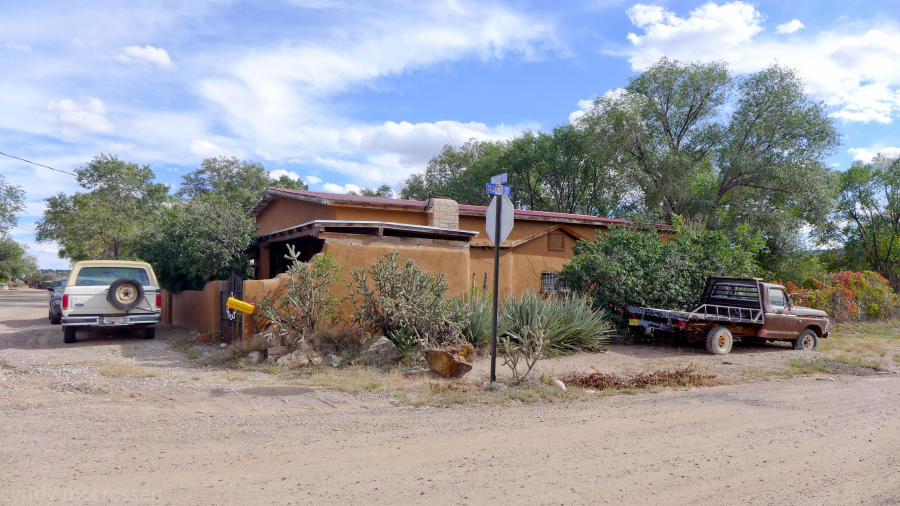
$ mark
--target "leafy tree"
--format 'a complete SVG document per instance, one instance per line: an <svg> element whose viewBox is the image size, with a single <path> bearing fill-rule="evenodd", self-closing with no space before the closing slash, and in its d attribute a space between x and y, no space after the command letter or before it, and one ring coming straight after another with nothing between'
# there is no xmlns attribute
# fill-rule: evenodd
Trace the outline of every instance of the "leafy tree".
<svg viewBox="0 0 900 506"><path fill-rule="evenodd" d="M823 241L836 240L844 243L844 255L846 264L863 259L874 270L888 279L895 291L900 291L900 157L887 157L879 154L871 163L856 162L846 171L840 175L840 190L837 206L830 227L824 229L820 235Z"/></svg>
<svg viewBox="0 0 900 506"><path fill-rule="evenodd" d="M235 157L217 157L203 160L201 167L183 176L181 186L176 195L181 198L187 200L202 196L214 196L222 202L230 202L245 211L251 208L269 186L286 188L307 189L306 184L300 180L294 180L285 175L277 179L271 178L265 168L258 163L239 160Z"/></svg>
<svg viewBox="0 0 900 506"><path fill-rule="evenodd" d="M348 194L357 195L375 197L389 198L393 198L394 194L392 189L389 185L383 184L377 188L373 189L365 187L361 188L358 193L352 191Z"/></svg>
<svg viewBox="0 0 900 506"><path fill-rule="evenodd" d="M76 170L76 179L85 192L77 192L72 195L58 194L45 200L47 207L42 218L37 224L37 240L41 242L56 241L60 246L59 257L75 260L90 259L118 259L135 258L136 239L154 224L168 198L168 192L165 185L153 182L154 174L149 167L125 162L114 156L100 154L84 167Z"/></svg>
<svg viewBox="0 0 900 506"><path fill-rule="evenodd" d="M24 254L24 250L20 245L10 238L6 237L0 237L0 282L5 282L12 278L17 277L21 274L23 269L22 262L22 258Z"/></svg>
<svg viewBox="0 0 900 506"><path fill-rule="evenodd" d="M505 172L502 168L500 156L503 148L501 143L471 140L460 147L445 145L440 153L429 161L424 173L410 176L401 192L401 198L424 200L434 196L444 196L453 198L462 203L488 205L490 198L484 193L484 185L492 175Z"/></svg>
<svg viewBox="0 0 900 506"><path fill-rule="evenodd" d="M0 237L6 236L11 228L17 224L16 214L24 209L24 192L21 187L9 184L4 176L0 175Z"/></svg>
<svg viewBox="0 0 900 506"><path fill-rule="evenodd" d="M158 222L141 237L138 253L141 258L151 263L162 287L175 293L187 289L201 289L207 281L227 278L233 271L246 276L250 267L248 249L254 238L256 228L254 222L238 207L221 205L216 199L202 197L186 202L180 202L165 210Z"/></svg>

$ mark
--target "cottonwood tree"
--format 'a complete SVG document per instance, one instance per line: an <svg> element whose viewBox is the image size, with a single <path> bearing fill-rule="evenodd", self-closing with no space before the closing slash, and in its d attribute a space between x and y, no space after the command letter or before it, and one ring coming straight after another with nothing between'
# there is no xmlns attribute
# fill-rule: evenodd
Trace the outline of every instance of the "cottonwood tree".
<svg viewBox="0 0 900 506"><path fill-rule="evenodd" d="M356 195L374 197L389 198L393 198L394 194L393 190L388 184L384 184L374 189L366 187L361 188L358 192L350 191L349 194Z"/></svg>
<svg viewBox="0 0 900 506"><path fill-rule="evenodd" d="M864 259L868 266L888 279L894 291L900 291L900 157L889 157L878 154L871 163L856 162L840 176L840 190L836 210L830 226L822 230L820 237L824 242L837 240L844 244L844 254L848 263L852 263L853 259Z"/></svg>
<svg viewBox="0 0 900 506"><path fill-rule="evenodd" d="M0 174L0 237L6 236L11 228L17 224L17 213L21 212L24 208L24 192L21 187L7 183L5 177Z"/></svg>
<svg viewBox="0 0 900 506"><path fill-rule="evenodd" d="M46 209L36 228L38 242L56 241L60 246L59 257L73 260L94 259L124 259L135 258L136 239L154 224L168 198L168 188L163 184L154 182L154 172L147 166L140 166L120 160L115 156L100 154L85 166L75 171L78 183L85 191L67 195L61 193L45 199Z"/></svg>
<svg viewBox="0 0 900 506"><path fill-rule="evenodd" d="M301 180L294 180L283 174L279 179L271 178L265 168L259 163L240 160L235 157L217 157L203 160L200 168L183 176L181 185L176 195L185 200L189 200L200 197L214 198L225 204L233 205L245 211L249 210L263 194L268 186L298 189L307 189L307 185Z"/></svg>

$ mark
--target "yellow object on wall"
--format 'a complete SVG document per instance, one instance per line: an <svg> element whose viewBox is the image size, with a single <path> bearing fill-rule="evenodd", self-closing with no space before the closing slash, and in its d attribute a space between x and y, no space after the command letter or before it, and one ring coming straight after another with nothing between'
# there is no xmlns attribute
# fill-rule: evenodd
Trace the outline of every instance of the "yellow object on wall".
<svg viewBox="0 0 900 506"><path fill-rule="evenodd" d="M246 302L236 299L232 297L229 297L226 302L226 307L232 309L242 312L246 314L252 314L255 310L255 305L251 303Z"/></svg>

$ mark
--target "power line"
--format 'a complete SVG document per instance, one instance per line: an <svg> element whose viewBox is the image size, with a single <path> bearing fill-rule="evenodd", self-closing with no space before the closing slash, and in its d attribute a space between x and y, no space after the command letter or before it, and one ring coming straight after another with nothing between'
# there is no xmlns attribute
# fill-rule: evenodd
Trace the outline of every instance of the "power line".
<svg viewBox="0 0 900 506"><path fill-rule="evenodd" d="M45 168L58 172L74 176L78 176L74 173L58 169L42 164L35 162L17 156L11 155L0 151L0 155L7 156L7 157L23 161L27 163Z"/></svg>

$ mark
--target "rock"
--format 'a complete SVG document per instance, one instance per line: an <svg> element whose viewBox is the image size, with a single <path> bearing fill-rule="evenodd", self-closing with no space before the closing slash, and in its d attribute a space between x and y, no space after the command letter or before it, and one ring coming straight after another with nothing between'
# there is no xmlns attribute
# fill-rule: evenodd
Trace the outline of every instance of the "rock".
<svg viewBox="0 0 900 506"><path fill-rule="evenodd" d="M228 344L223 342L224 343L220 343L220 348L223 349L227 348Z"/></svg>
<svg viewBox="0 0 900 506"><path fill-rule="evenodd" d="M309 363L315 366L321 365L323 363L323 359L321 355L314 350L310 349L306 351L306 356L308 359Z"/></svg>
<svg viewBox="0 0 900 506"><path fill-rule="evenodd" d="M249 365L255 365L259 364L262 360L262 353L259 351L254 350L254 351L249 352L245 359L245 363Z"/></svg>
<svg viewBox="0 0 900 506"><path fill-rule="evenodd" d="M342 362L341 358L335 354L328 354L325 358L325 364L331 367L339 367Z"/></svg>
<svg viewBox="0 0 900 506"><path fill-rule="evenodd" d="M272 346L267 349L267 355L270 360L275 360L291 352L286 346Z"/></svg>
<svg viewBox="0 0 900 506"><path fill-rule="evenodd" d="M457 345L453 345L438 349L426 350L425 357L429 365L430 369L439 375L446 378L455 377L459 377L469 372L472 368L475 350L473 345L468 343Z"/></svg>
<svg viewBox="0 0 900 506"><path fill-rule="evenodd" d="M400 354L393 342L383 336L374 339L366 348L362 353L362 357L367 364L379 366L387 365L396 361L400 358Z"/></svg>
<svg viewBox="0 0 900 506"><path fill-rule="evenodd" d="M560 389L561 391L566 392L567 390L566 386L561 380L557 379L553 379L552 381L553 385L554 385Z"/></svg>
<svg viewBox="0 0 900 506"><path fill-rule="evenodd" d="M304 367L310 364L310 360L304 352L300 350L296 350L296 351L278 358L277 365L286 368L295 368Z"/></svg>

